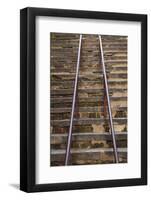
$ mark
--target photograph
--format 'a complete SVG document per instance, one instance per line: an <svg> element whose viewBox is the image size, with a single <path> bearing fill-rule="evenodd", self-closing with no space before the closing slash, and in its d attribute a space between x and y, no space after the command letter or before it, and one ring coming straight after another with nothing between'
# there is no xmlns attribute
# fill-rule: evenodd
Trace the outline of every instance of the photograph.
<svg viewBox="0 0 151 200"><path fill-rule="evenodd" d="M27 192L37 192L82 189L130 186L143 185L147 185L147 15L129 13L86 11L88 10L75 10L44 8L29 8L21 9L20 47L21 51L20 78L21 76L20 89L21 93L20 98L21 105L20 144L20 181L21 185L20 189Z"/></svg>
<svg viewBox="0 0 151 200"><path fill-rule="evenodd" d="M50 35L50 166L78 165L101 164L110 164L127 163L128 146L127 135L128 137L127 116L127 100L128 96L127 89L127 70L128 64L127 60L128 50L127 46L128 40L128 35L108 35L63 33L51 32Z"/></svg>

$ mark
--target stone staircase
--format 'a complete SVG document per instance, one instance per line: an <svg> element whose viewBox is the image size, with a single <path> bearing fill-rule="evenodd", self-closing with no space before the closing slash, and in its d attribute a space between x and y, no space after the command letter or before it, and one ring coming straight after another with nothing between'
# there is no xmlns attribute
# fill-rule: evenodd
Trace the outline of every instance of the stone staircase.
<svg viewBox="0 0 151 200"><path fill-rule="evenodd" d="M108 114L104 89L104 83L102 69L100 59L100 52L98 35L83 35L82 40L81 54L77 97L73 125L73 129L70 161L70 165L93 164L114 163L114 157L112 139L110 131ZM67 137L69 130L71 112L73 89L75 76L79 38L79 34L73 34L51 33L51 107L50 111L51 117L51 129L50 138L51 142L50 153L50 166L60 166L64 165L67 141ZM127 36L102 36L102 40L106 69L108 78L109 92L110 96L113 120L116 136L119 160L120 164L127 162Z"/></svg>

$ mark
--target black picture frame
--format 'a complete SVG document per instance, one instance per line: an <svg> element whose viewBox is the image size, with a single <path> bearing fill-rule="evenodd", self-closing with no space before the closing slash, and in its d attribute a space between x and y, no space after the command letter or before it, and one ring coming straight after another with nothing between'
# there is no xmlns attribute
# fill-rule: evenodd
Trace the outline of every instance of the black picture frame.
<svg viewBox="0 0 151 200"><path fill-rule="evenodd" d="M86 189L94 188L117 187L126 186L143 185L147 185L147 15L139 14L112 13L110 12L100 12L77 10L50 9L46 8L35 8L29 7L21 10L20 13L20 190L27 192L35 192L52 191L63 190ZM35 20L37 16L51 16L58 17L79 18L92 19L115 20L135 22L141 22L141 90L141 157L141 178L124 179L116 180L110 180L90 181L80 182L60 183L40 184L36 184L35 179L35 172L36 168L35 157L36 152L35 147L35 103L36 99L35 92L35 73L36 69L35 60Z"/></svg>

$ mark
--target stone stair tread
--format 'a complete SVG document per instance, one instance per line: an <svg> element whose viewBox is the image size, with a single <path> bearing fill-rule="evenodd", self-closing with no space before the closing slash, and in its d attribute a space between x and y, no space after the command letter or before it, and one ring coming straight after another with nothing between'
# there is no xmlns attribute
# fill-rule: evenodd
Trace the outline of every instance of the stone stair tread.
<svg viewBox="0 0 151 200"><path fill-rule="evenodd" d="M78 89L78 92L93 93L104 92L104 89L91 89L87 88L85 89ZM69 93L73 93L73 89L57 89L53 90L52 88L51 92L52 94L63 93L67 93L65 92ZM117 92L123 92L128 90L126 89L118 88L112 89L111 87L110 92L114 92L112 91Z"/></svg>
<svg viewBox="0 0 151 200"><path fill-rule="evenodd" d="M110 136L112 135L108 132L102 132L104 133L100 132L99 133L89 132L82 132L84 133L80 132L78 133L74 132L73 134L72 132L72 136L92 136L92 137L96 135L97 136ZM54 133L50 135L53 137L63 137L61 136L66 137L67 137L68 133ZM127 135L127 132L115 132L115 135Z"/></svg>
<svg viewBox="0 0 151 200"><path fill-rule="evenodd" d="M102 110L100 109L104 109L104 106L99 106L97 107L81 107L79 108L79 112L92 112L92 111L96 112ZM63 108L51 108L51 113L60 113L67 112L71 112L71 108L70 107L67 107ZM119 107L118 105L118 109L125 109L123 110L127 109L127 106L121 106ZM111 104L111 108L113 109L117 109L116 106L112 106Z"/></svg>
<svg viewBox="0 0 151 200"><path fill-rule="evenodd" d="M76 148L75 149L71 149L71 154L87 153L99 153L97 152L104 153L113 152L113 148L93 148L87 149L89 148L84 148L80 149ZM61 154L65 154L66 152L66 150L62 149L56 149L58 150L51 149L51 154L54 155ZM127 148L117 148L117 151L121 153L127 153Z"/></svg>
<svg viewBox="0 0 151 200"><path fill-rule="evenodd" d="M118 78L117 80L117 76L115 79L113 78L108 79L108 83L112 83L110 84L115 83L127 83L127 78ZM51 81L51 85L52 84L56 85L54 84L60 84L61 85L63 83L71 83L69 84L74 83L74 80L60 80L58 81ZM100 79L101 80L85 80L87 81L80 79L79 78L79 82L85 82L89 84L89 83L93 83L100 84L104 81ZM84 78L88 78L86 77L81 77Z"/></svg>
<svg viewBox="0 0 151 200"><path fill-rule="evenodd" d="M126 60L122 59L124 60L105 60L105 63L127 63L127 58Z"/></svg>
<svg viewBox="0 0 151 200"><path fill-rule="evenodd" d="M61 75L66 76L66 75L69 76L75 76L75 71L74 73L66 72L54 72L56 73L51 73L52 76L63 76ZM85 72L85 74L79 74L79 77L82 77L87 75L88 76L101 77L99 76L103 77L103 74L97 74L90 72L92 73L88 72Z"/></svg>
<svg viewBox="0 0 151 200"><path fill-rule="evenodd" d="M96 59L98 62L100 58L100 56L99 52L97 52L93 51L91 55L88 56L86 52L85 54L84 51L82 55L81 62L82 60L93 59L90 61L94 61ZM116 55L115 53L109 54L110 53L105 53L104 58L105 56L105 59L113 58L111 59L116 60L114 59L119 60L123 60L127 59L127 53L126 53L123 55ZM76 60L77 58L76 54L75 56L72 52L70 53L66 53L65 55L70 57L70 59ZM61 56L61 52L57 53L55 55L51 55L51 58L57 58L58 60L62 60Z"/></svg>
<svg viewBox="0 0 151 200"><path fill-rule="evenodd" d="M127 42L123 42L122 40L122 42L120 41L116 42L118 41L113 42L109 41L102 41L103 48L105 46L127 46ZM93 43L96 44L98 44L98 42Z"/></svg>
<svg viewBox="0 0 151 200"><path fill-rule="evenodd" d="M76 70L75 71L75 66L73 67L69 66L71 65L64 66L66 65L61 65L59 66L51 66L51 75L54 76L60 76L65 75L69 76L67 75L75 76ZM79 71L79 75L80 77L84 75L91 76L99 76L103 77L103 72L101 68L97 63L95 66L90 65L90 66L88 65L82 66ZM118 66L114 66L114 65L110 67L106 66L106 73L108 74L112 73L113 70L115 70L114 73L119 74L119 73L123 73L125 74L127 69L127 65L123 66L124 65ZM91 70L92 71L83 71L85 70L87 69ZM63 71L66 70L72 70L68 72L69 71ZM59 70L59 72L57 71L52 71L55 70ZM93 72L91 69L95 70Z"/></svg>
<svg viewBox="0 0 151 200"><path fill-rule="evenodd" d="M107 63L118 63L116 64L123 63L127 63L127 59L115 59L117 60L111 59L110 60L108 59L103 60L105 61L105 65ZM88 60L91 60L89 59L85 59L85 61L83 60L81 60L82 64L84 63L84 64L88 62ZM95 62L99 62L99 59L94 59Z"/></svg>
<svg viewBox="0 0 151 200"><path fill-rule="evenodd" d="M82 133L72 133L72 139L73 143L75 141L89 142L87 141L112 141L112 137L111 133L107 132L100 133L88 132L84 132ZM60 144L60 143L62 144L67 142L67 139L68 133L54 133L52 134L51 135L51 144ZM127 139L127 132L115 132L116 141L122 140L126 141Z"/></svg>
<svg viewBox="0 0 151 200"><path fill-rule="evenodd" d="M85 86L83 83L84 82L79 82L79 85L77 90L81 93L83 88L84 89L85 89L84 93L98 93L98 98L99 97L101 96L99 94L105 92L103 82L102 84L98 83L94 83L93 85L93 82L90 83ZM128 86L127 87L127 82L110 82L112 83L108 83L108 84L110 88L109 94L111 95L112 94L115 92L119 92L120 93L126 91ZM74 82L67 82L66 84L63 82L61 82L61 86L59 83L59 85L57 84L52 86L51 88L52 92L54 90L58 91L56 90L65 90L65 89L70 91L70 90L74 91ZM94 90L93 92L89 89L93 89ZM52 93L53 95L53 92Z"/></svg>
<svg viewBox="0 0 151 200"><path fill-rule="evenodd" d="M109 48L112 49L127 49L127 45L125 43L124 45L120 44L114 45L115 44L111 45L112 44L109 45L105 44L107 45L103 45L103 49ZM94 49L98 49L99 51L99 45L96 46L96 44L94 48L93 45L88 45L84 44L83 47L83 51L90 50L88 51L92 51ZM73 47L77 48L77 45L73 45ZM69 48L71 47L66 47ZM65 46L64 48L66 48Z"/></svg>
<svg viewBox="0 0 151 200"><path fill-rule="evenodd" d="M95 78L101 80L103 80L103 76L100 74L102 74L99 69L94 70L90 70L89 68L86 68L78 74L80 75L78 76L79 80L83 78L86 79L94 80ZM55 80L59 81L57 80L74 80L75 78L75 73L70 75L70 70L66 69L60 70L62 69L55 69L55 71L59 70L63 72L65 72L65 74L61 73L60 75L58 74L53 74L53 72L51 72L51 81ZM111 78L119 78L117 77L127 78L128 74L127 76L127 66L125 69L125 67L121 69L121 67L117 67L118 69L116 70L115 66L110 72L111 73L107 73L108 79ZM87 74L86 71L89 69L89 72L93 72L91 74ZM115 71L117 71L118 70L120 72L116 73ZM73 71L74 70L71 70L71 74Z"/></svg>
<svg viewBox="0 0 151 200"><path fill-rule="evenodd" d="M51 76L75 76L75 71L74 73L68 72L54 72L56 73L51 73ZM89 73L85 72L85 74L83 75L84 74L79 74L79 78L80 77L86 76L85 75L90 76L100 76L98 77L102 76L103 78L103 74L97 74L91 73L87 72Z"/></svg>
<svg viewBox="0 0 151 200"><path fill-rule="evenodd" d="M79 102L86 102L84 101L89 102L98 102L100 100L102 103L102 99L105 97L90 97L92 98L86 97L87 98L83 97L78 97ZM72 97L67 97L55 98L57 97L53 98L52 96L51 101L51 103L60 103L65 102L63 103L68 102L72 102ZM127 100L127 96L114 96L112 97L111 95L110 99L113 100Z"/></svg>
<svg viewBox="0 0 151 200"><path fill-rule="evenodd" d="M127 48L123 49L105 49L105 47L103 52L106 53L122 53L120 52L124 53L127 53Z"/></svg>
<svg viewBox="0 0 151 200"><path fill-rule="evenodd" d="M102 73L93 73L89 74L82 72L84 73L80 73L78 77L78 81L81 81L83 79L86 81L93 81L94 83L94 81L98 82L96 81L102 82L104 80L103 75L100 74ZM51 78L51 82L54 81L65 81L63 80L68 81L75 80L75 73L71 74L53 74ZM114 71L114 69L109 73L107 73L108 79L109 82L110 80L110 78L123 78L123 80L124 82L126 78L127 80L127 69L121 70L120 68L118 73Z"/></svg>
<svg viewBox="0 0 151 200"><path fill-rule="evenodd" d="M81 125L96 124L100 124L103 120L103 123L105 119L104 118L104 117L100 118L85 118L73 119L74 126L75 125ZM59 126L57 127L64 126L69 126L70 122L70 120L68 119L64 119L62 120L51 120L51 124L54 126ZM127 122L127 118L123 117L124 118L113 118L113 123L123 124L126 120ZM109 120L107 117L106 120Z"/></svg>

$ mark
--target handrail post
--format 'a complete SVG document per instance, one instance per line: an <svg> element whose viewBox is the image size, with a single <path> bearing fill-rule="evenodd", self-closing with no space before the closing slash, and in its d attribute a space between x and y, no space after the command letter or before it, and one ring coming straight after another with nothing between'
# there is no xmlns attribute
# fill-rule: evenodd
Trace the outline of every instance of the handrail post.
<svg viewBox="0 0 151 200"><path fill-rule="evenodd" d="M109 91L108 85L106 72L104 60L104 56L103 52L102 41L100 34L99 37L100 47L102 62L103 74L105 86L106 95L107 99L108 109L109 115L110 125L112 137L113 142L113 146L115 161L117 163L119 162L118 157L117 148L115 135L113 123L112 116L111 106L110 102Z"/></svg>
<svg viewBox="0 0 151 200"><path fill-rule="evenodd" d="M71 142L72 136L73 120L75 107L76 97L77 92L78 78L79 73L80 59L81 48L82 34L80 34L79 42L78 53L77 61L76 72L74 86L74 92L72 102L72 108L71 113L70 124L68 137L67 142L66 154L65 159L65 165L68 165L70 153Z"/></svg>

